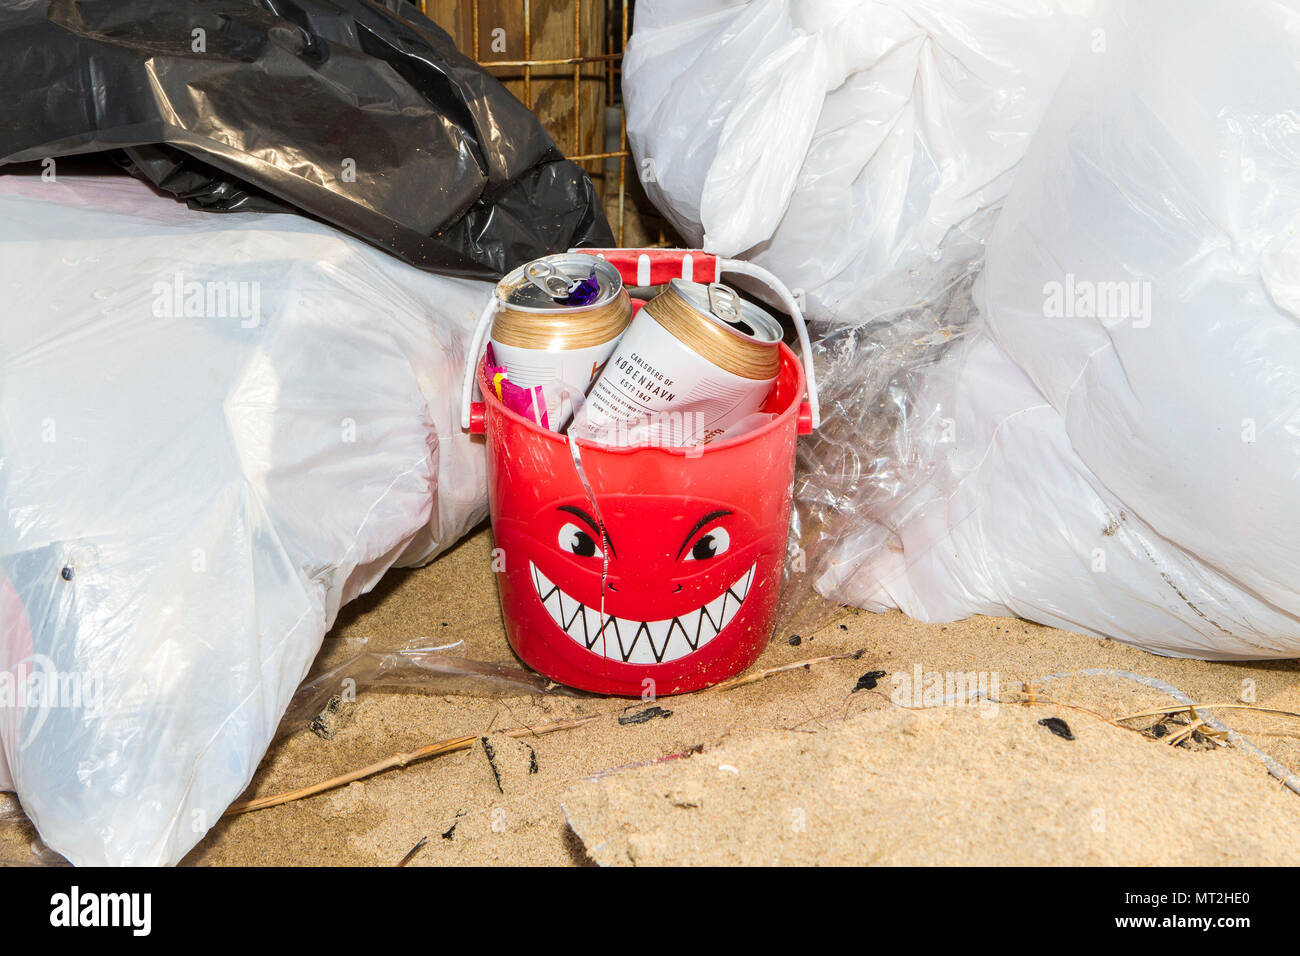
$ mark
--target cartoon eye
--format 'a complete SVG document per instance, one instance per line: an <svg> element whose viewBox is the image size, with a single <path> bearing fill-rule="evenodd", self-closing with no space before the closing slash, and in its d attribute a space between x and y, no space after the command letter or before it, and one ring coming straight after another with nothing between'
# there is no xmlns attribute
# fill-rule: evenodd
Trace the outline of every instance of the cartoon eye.
<svg viewBox="0 0 1300 956"><path fill-rule="evenodd" d="M692 547L684 560L706 560L725 553L729 549L730 541L728 532L723 527L716 527L700 538Z"/></svg>
<svg viewBox="0 0 1300 956"><path fill-rule="evenodd" d="M589 533L572 523L566 523L560 530L558 537L558 543L561 549L582 557L592 557L603 558L603 554L596 542Z"/></svg>

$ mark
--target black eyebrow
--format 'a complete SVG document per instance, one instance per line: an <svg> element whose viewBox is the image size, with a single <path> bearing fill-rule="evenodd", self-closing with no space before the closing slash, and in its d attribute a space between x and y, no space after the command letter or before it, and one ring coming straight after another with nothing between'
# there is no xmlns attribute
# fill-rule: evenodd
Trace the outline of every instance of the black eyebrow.
<svg viewBox="0 0 1300 956"><path fill-rule="evenodd" d="M558 506L558 510L572 514L578 517L590 526L596 537L608 546L613 556L617 557L616 551L606 531L600 527L593 517L579 507L567 506Z"/></svg>
<svg viewBox="0 0 1300 956"><path fill-rule="evenodd" d="M726 510L718 510L709 513L699 519L688 534L677 556L678 560L696 534L709 522L718 518L730 515L734 512Z"/></svg>

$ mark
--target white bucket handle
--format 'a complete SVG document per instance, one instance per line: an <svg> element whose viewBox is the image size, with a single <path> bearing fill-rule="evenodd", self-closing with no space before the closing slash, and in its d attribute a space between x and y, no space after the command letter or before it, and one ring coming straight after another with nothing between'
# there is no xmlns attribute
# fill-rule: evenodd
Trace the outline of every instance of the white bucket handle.
<svg viewBox="0 0 1300 956"><path fill-rule="evenodd" d="M468 430L471 424L471 411L479 363L486 346L486 341L492 320L497 310L498 298L494 291L477 322L467 355L462 384L461 429Z"/></svg>
<svg viewBox="0 0 1300 956"><path fill-rule="evenodd" d="M814 430L820 426L820 408L810 339L802 311L794 297L779 278L767 270L746 261L718 257L718 273L733 273L746 275L761 281L777 295L795 323L801 347L811 419L811 425Z"/></svg>

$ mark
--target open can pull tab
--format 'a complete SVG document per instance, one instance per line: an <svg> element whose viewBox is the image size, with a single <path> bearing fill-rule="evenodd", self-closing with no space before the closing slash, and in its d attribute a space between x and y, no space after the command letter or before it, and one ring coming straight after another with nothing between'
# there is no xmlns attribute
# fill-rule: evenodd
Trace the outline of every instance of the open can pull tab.
<svg viewBox="0 0 1300 956"><path fill-rule="evenodd" d="M528 281L554 299L562 299L570 294L571 282L565 277L550 263L542 261L537 261L528 265L525 270L525 275Z"/></svg>
<svg viewBox="0 0 1300 956"><path fill-rule="evenodd" d="M730 288L718 282L708 284L708 297L710 310L713 315L725 322L732 323L737 319L739 312L736 302L736 293Z"/></svg>

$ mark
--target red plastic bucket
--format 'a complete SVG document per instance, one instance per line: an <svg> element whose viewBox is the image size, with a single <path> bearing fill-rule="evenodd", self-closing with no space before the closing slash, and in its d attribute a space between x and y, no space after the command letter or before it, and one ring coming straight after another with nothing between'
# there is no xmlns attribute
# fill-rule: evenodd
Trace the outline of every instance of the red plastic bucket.
<svg viewBox="0 0 1300 956"><path fill-rule="evenodd" d="M578 440L581 474L567 439L509 410L496 398L478 363L483 403L473 405L470 428L486 435L489 502L495 547L494 560L505 627L512 648L526 664L554 680L584 690L631 696L670 695L709 686L742 671L757 659L773 630L787 545L797 435L812 430L803 369L794 353L782 344L778 379L762 410L778 417L756 430L700 448L614 447Z"/></svg>

